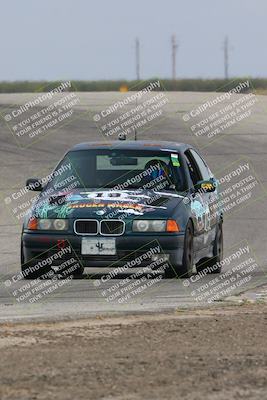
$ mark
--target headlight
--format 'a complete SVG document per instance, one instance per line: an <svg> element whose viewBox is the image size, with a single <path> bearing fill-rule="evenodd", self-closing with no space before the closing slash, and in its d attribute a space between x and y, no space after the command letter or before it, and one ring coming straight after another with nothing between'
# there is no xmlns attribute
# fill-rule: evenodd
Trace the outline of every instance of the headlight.
<svg viewBox="0 0 267 400"><path fill-rule="evenodd" d="M162 220L153 220L152 223L152 230L158 232L160 232L165 231L166 225L166 221Z"/></svg>
<svg viewBox="0 0 267 400"><path fill-rule="evenodd" d="M171 219L167 220L134 220L133 222L133 226L132 228L133 232L166 232L175 233L180 232L180 228L176 221L174 220Z"/></svg>
<svg viewBox="0 0 267 400"><path fill-rule="evenodd" d="M55 219L53 222L54 229L57 230L67 230L68 228L68 220L64 219Z"/></svg>
<svg viewBox="0 0 267 400"><path fill-rule="evenodd" d="M164 232L166 227L166 220L134 220L133 223L133 231L136 232Z"/></svg>
<svg viewBox="0 0 267 400"><path fill-rule="evenodd" d="M37 225L37 229L42 230L47 230L51 229L52 225L52 220L50 219L39 219Z"/></svg>
<svg viewBox="0 0 267 400"><path fill-rule="evenodd" d="M62 231L66 231L68 228L68 220L66 219L40 219L32 218L29 220L28 227L26 227L30 230L47 230Z"/></svg>

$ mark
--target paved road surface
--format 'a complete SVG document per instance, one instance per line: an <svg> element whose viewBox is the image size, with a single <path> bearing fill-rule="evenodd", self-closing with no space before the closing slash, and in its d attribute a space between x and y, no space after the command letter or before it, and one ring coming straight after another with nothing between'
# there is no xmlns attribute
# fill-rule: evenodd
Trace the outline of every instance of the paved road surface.
<svg viewBox="0 0 267 400"><path fill-rule="evenodd" d="M0 95L0 111L2 115L0 122L1 148L0 153L1 176L0 191L0 221L1 225L0 238L1 248L0 271L0 320L18 320L35 317L44 318L54 318L80 316L92 314L118 312L156 311L183 307L203 305L203 300L207 301L216 293L221 293L220 297L224 297L222 290L231 287L231 282L225 283L227 279L236 279L237 270L233 271L240 263L252 259L244 267L236 282L236 288L228 291L228 296L266 282L266 222L267 208L266 204L267 180L266 158L267 152L267 97L257 96L253 105L249 104L249 100L241 101L238 107L247 104L242 113L233 102L241 99L242 95L234 95L212 107L198 117L193 117L190 113L209 100L215 100L219 95L215 93L165 93L163 98L167 99L160 113L138 132L139 138L156 141L160 139L191 143L200 149L213 171L222 177L237 170L240 165L249 164L249 171L243 171L240 176L230 178L239 180L252 175L257 184L250 190L244 189L244 193L251 193L248 198L225 213L224 233L225 241L225 253L228 257L247 247L248 252L224 266L224 276L217 281L215 275L207 275L194 282L186 282L176 279L164 279L153 282L144 275L143 279L147 286L142 292L121 303L108 297L126 285L127 274L105 283L101 282L102 270L93 270L82 279L58 283L59 287L47 294L38 302L31 304L26 300L17 300L28 290L25 285L30 283L24 281L8 286L8 282L19 270L19 243L21 228L21 222L15 209L34 195L22 194L21 199L13 200L9 203L7 198L11 198L13 193L19 193L25 183L26 178L33 176L45 176L72 145L80 142L103 139L103 122L107 122L100 112L128 95L117 93L77 93L71 108L72 112L62 123L31 139L25 134L15 139L13 135L20 129L17 125L18 117L12 117L11 110L19 110L20 106L39 96L30 94L12 94ZM200 131L222 116L230 113L233 109L239 116L234 124L231 117L220 122L221 133L214 134L212 138L207 138L207 132ZM25 112L25 119L28 115L32 116L42 109L37 106ZM130 104L112 115L118 116L134 107ZM65 95L55 95L57 99L62 99ZM49 101L42 103L43 108L48 106ZM196 121L202 121L201 126L196 127ZM23 111L20 121L24 120ZM8 122L9 114L13 119ZM212 287L218 287L212 293Z"/></svg>

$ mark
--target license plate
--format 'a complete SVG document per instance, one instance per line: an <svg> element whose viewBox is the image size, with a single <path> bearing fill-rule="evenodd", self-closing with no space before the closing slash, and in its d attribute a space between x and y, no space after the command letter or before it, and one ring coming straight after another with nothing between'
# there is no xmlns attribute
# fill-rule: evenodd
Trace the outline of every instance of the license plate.
<svg viewBox="0 0 267 400"><path fill-rule="evenodd" d="M82 240L81 251L82 255L115 255L116 253L116 243L114 238L105 238L101 239L91 238L82 238Z"/></svg>

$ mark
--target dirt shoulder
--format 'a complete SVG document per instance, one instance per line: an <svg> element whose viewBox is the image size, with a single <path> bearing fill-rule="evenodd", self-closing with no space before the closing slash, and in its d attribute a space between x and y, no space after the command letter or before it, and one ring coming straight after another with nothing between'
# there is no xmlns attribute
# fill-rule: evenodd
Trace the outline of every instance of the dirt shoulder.
<svg viewBox="0 0 267 400"><path fill-rule="evenodd" d="M48 323L8 324L0 324L1 371L0 376L0 399L5 400L57 399L61 400L96 399L116 400L193 399L264 399L267 392L267 304L251 305L247 305L208 310L178 311L173 314L131 316Z"/></svg>

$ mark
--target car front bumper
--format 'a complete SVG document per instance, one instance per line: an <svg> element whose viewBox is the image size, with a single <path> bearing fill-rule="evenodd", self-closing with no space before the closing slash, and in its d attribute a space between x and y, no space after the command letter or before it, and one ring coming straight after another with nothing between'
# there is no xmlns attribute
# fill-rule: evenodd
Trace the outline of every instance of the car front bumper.
<svg viewBox="0 0 267 400"><path fill-rule="evenodd" d="M32 262L36 263L47 258L56 253L66 246L70 246L72 252L63 256L63 258L75 257L83 267L109 267L113 268L118 266L122 266L131 261L136 260L136 266L133 261L133 266L138 267L146 266L152 263L155 254L167 256L169 264L177 266L182 265L184 242L184 233L165 235L124 235L115 237L116 243L116 255L85 255L81 254L81 246L82 236L75 235L71 234L67 235L36 233L30 233L24 232L22 235L22 246L24 258L24 262ZM58 262L55 260L52 262L56 265ZM105 237L101 235L101 240Z"/></svg>

